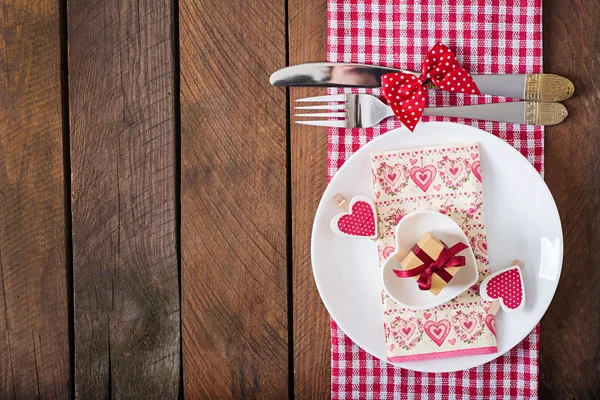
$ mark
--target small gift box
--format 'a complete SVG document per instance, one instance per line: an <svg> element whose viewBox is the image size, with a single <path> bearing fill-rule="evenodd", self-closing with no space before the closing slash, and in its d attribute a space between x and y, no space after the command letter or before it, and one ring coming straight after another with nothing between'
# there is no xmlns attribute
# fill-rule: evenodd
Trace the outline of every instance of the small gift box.
<svg viewBox="0 0 600 400"><path fill-rule="evenodd" d="M402 271L398 270L393 271L398 277L403 278L413 277L418 283L420 290L427 290L434 295L438 295L465 263L465 256L456 256L459 252L467 248L466 244L460 242L449 248L442 242L436 238L430 233L425 233L405 258L401 261Z"/></svg>

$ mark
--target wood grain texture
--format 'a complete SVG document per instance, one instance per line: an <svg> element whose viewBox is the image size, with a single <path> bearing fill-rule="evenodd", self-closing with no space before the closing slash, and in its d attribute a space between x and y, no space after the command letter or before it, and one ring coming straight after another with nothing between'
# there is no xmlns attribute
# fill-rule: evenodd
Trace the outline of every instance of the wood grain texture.
<svg viewBox="0 0 600 400"><path fill-rule="evenodd" d="M597 292L600 282L600 212L600 135L598 129L600 122L600 27L600 8L597 0L576 0L568 2L557 0L544 0L544 72L563 75L573 80L576 94L565 103L570 115L561 125L546 129L545 178L555 198L562 220L565 244L563 270L555 297L541 324L540 398L572 399L597 398L600 394L600 299Z"/></svg>
<svg viewBox="0 0 600 400"><path fill-rule="evenodd" d="M329 398L331 394L330 355L331 348L330 325L330 318L319 296L313 277L311 263L311 234L314 216L321 197L327 185L327 128L306 126L293 123L297 118L292 117L291 131L292 221L293 258L294 346L295 398L300 399L318 399ZM289 22L289 63L294 64L325 60L327 43L327 1L291 0L288 2ZM294 100L298 98L326 94L326 88L290 88L292 115L294 115Z"/></svg>
<svg viewBox="0 0 600 400"><path fill-rule="evenodd" d="M101 398L177 398L180 384L180 314L175 219L175 193L172 4L167 0L69 0L68 7L72 190L75 349L75 396L82 399Z"/></svg>
<svg viewBox="0 0 600 400"><path fill-rule="evenodd" d="M58 2L50 0L31 1L21 0L0 0L0 312L0 398L69 398L69 360L66 262L65 251L63 148L62 139L60 69L59 15Z"/></svg>
<svg viewBox="0 0 600 400"><path fill-rule="evenodd" d="M182 297L184 380L185 398L286 398L288 393L287 267L286 244L286 99L284 89L269 86L269 73L285 64L285 1L257 0L252 2L200 0L180 0L181 104L182 140Z"/></svg>

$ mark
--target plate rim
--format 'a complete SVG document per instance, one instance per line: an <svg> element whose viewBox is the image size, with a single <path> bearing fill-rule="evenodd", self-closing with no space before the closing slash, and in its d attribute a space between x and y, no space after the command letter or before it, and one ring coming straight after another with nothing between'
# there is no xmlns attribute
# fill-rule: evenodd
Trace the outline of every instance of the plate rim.
<svg viewBox="0 0 600 400"><path fill-rule="evenodd" d="M418 135L420 126L436 125L440 128L447 126L475 131L486 136L500 144L508 146L512 152L525 160L535 173L536 178L550 197L551 202L554 207L554 216L557 220L560 228L560 251L557 278L551 290L550 301L542 307L543 311L538 319L533 325L532 332L539 323L547 311L554 298L561 277L564 258L564 235L562 223L555 199L542 176L527 159L516 148L497 136L477 127L457 123L442 121L421 122L415 132L411 132L405 127L396 128L385 132L366 143L353 153L351 157L369 145L385 135L402 133ZM344 329L344 324L334 319L330 311L330 307L322 294L323 290L316 277L315 268L315 243L317 220L324 211L325 195L337 180L341 179L339 173L347 163L345 162L328 183L324 191L316 211L311 232L311 268L319 296L330 317L343 332L347 336L360 348L374 357L392 366L420 372L455 372L474 368L490 362L506 354L525 339L531 333L528 333L513 346L505 352L493 353L491 358L486 361L463 368L458 368L446 370L432 370L411 368L411 362L401 363L393 363L376 355L371 353L358 343L356 339ZM469 355L455 358L469 358Z"/></svg>

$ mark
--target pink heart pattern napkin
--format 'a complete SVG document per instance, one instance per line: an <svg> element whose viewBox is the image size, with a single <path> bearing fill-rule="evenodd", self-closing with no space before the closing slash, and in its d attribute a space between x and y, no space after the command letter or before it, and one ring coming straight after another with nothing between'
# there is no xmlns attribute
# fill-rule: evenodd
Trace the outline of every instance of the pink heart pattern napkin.
<svg viewBox="0 0 600 400"><path fill-rule="evenodd" d="M395 228L404 216L412 212L427 210L439 212L452 218L466 234L476 259L481 282L489 272L485 229L479 146L475 144L458 144L451 146L440 146L392 151L372 155L375 203L378 211L379 251L380 264L395 250ZM493 353L497 351L494 318L497 308L490 309L490 303L483 300L479 294L479 283L449 302L424 312L402 308L382 290L382 297L386 346L390 363Z"/></svg>

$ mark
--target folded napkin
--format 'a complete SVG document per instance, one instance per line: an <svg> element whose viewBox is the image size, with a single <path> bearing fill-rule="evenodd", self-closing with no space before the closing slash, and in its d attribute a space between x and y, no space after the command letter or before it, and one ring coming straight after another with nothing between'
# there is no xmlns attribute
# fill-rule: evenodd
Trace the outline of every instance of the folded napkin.
<svg viewBox="0 0 600 400"><path fill-rule="evenodd" d="M381 264L394 250L395 240L395 227L404 216L414 211L429 210L442 213L450 217L462 228L469 240L477 261L481 281L489 271L487 255L479 149L478 144L460 144L392 151L372 155L375 203L377 207L380 238L379 251ZM419 311L402 308L384 292L382 292L385 338L389 361L397 362L493 353L497 351L496 344L494 316L497 309L481 298L477 284L456 298L440 306L424 311Z"/></svg>

